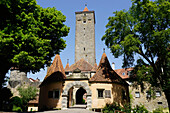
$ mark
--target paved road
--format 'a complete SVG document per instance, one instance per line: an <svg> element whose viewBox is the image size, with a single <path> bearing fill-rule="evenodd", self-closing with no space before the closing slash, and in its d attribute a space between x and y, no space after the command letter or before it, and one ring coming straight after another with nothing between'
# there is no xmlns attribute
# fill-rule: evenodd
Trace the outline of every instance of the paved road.
<svg viewBox="0 0 170 113"><path fill-rule="evenodd" d="M86 109L68 109L66 110L55 110L51 111L37 112L38 113L98 113L96 112L90 111Z"/></svg>

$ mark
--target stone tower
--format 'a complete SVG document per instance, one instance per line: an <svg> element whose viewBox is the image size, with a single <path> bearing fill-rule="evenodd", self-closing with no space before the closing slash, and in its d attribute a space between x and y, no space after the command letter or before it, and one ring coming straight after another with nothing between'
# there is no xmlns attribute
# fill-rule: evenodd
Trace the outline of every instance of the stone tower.
<svg viewBox="0 0 170 113"><path fill-rule="evenodd" d="M75 12L76 18L76 24L75 41L75 62L76 62L82 58L86 60L88 62L93 66L95 63L95 15L94 11L89 11L87 8L87 6L85 6L84 10L79 12Z"/></svg>

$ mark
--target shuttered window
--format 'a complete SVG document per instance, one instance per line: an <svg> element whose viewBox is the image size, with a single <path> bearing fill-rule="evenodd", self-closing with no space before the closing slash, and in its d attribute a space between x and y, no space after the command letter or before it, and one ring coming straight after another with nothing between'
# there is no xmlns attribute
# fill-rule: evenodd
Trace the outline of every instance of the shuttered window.
<svg viewBox="0 0 170 113"><path fill-rule="evenodd" d="M54 91L49 91L48 94L48 98L52 98L59 99L60 91L58 90L52 90Z"/></svg>
<svg viewBox="0 0 170 113"><path fill-rule="evenodd" d="M97 89L98 91L98 98L103 98L105 96L103 95L104 89Z"/></svg>
<svg viewBox="0 0 170 113"><path fill-rule="evenodd" d="M105 90L105 98L111 98L111 91L109 90Z"/></svg>

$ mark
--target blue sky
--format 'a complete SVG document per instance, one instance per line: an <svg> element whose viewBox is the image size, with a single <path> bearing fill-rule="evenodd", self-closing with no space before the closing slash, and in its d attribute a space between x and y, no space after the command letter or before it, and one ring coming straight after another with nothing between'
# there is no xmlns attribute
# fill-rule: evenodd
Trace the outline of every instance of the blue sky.
<svg viewBox="0 0 170 113"><path fill-rule="evenodd" d="M96 21L95 28L96 54L96 61L98 65L103 52L103 48L105 48L105 51L110 62L110 63L114 62L115 63L115 67L116 69L120 69L122 65L122 58L113 58L115 57L111 54L109 49L105 46L104 41L101 41L102 36L106 33L105 32L106 28L105 27L108 22L108 18L109 16L113 16L113 12L123 10L123 9L128 10L131 5L131 0L37 0L37 4L44 8L50 7L54 7L58 10L62 12L66 17L66 21L65 23L69 28L70 26L70 31L67 37L63 37L66 41L67 46L60 54L60 55L64 68L67 62L67 59L69 59L69 63L70 65L74 63L74 57L75 37L75 12L79 11L83 11L86 3L89 10L94 10L95 12L95 17ZM29 73L28 72L28 77L34 78L34 79L38 77L41 80L43 80L46 74L46 67L44 71L43 68L41 71L35 74Z"/></svg>

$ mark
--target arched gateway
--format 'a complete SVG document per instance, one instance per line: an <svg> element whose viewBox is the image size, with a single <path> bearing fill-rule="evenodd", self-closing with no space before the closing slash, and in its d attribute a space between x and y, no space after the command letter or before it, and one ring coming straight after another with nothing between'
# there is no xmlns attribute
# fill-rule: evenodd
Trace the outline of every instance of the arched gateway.
<svg viewBox="0 0 170 113"><path fill-rule="evenodd" d="M62 96L62 109L67 109L68 106L67 105L68 92L71 87L75 86L79 86L86 90L87 94L87 109L90 109L92 104L91 94L92 96L92 94L90 89L87 83L85 82L77 81L75 81L71 83L68 83L63 91Z"/></svg>

